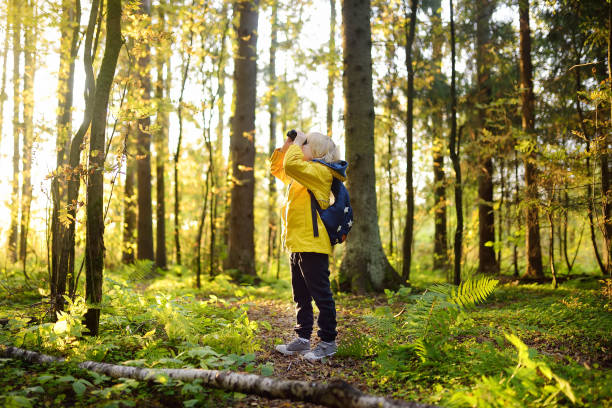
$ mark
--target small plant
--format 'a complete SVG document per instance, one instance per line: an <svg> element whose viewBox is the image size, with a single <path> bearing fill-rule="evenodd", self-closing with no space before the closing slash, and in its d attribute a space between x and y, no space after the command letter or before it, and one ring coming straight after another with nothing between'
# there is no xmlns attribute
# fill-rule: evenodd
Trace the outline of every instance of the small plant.
<svg viewBox="0 0 612 408"><path fill-rule="evenodd" d="M514 334L505 334L505 338L518 350L518 364L513 368L506 368L507 376L500 379L484 376L468 389L463 389L454 393L447 401L447 406L462 407L479 407L490 408L537 406L556 406L564 395L572 403L576 403L576 398L569 383L554 373L546 363L534 360L535 354Z"/></svg>

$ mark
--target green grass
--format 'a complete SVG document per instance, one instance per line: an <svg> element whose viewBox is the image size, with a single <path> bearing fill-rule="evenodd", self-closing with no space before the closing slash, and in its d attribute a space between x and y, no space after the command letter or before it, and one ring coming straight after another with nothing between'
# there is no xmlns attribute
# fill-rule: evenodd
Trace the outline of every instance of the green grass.
<svg viewBox="0 0 612 408"><path fill-rule="evenodd" d="M340 374L366 385L374 393L447 406L593 406L612 407L612 301L604 283L587 277L564 282L555 291L548 285L499 285L485 301L468 309L454 306L446 296L430 291L433 284L445 278L420 271L413 276L412 286L378 296L357 296L341 293L335 295L339 310L352 318L338 328L344 335L336 359L358 360L360 369ZM291 302L291 288L284 269L280 281L271 273L259 286L234 284L225 274L203 282L203 288L197 291L192 273L182 267L152 274L146 264L106 271L100 337L83 336L82 316L85 304L76 302L56 324L50 321L44 301L46 270L31 268L29 286L19 270L3 270L0 276L4 296L0 297L0 318L10 319L0 333L0 343L68 357L73 363L85 359L150 367L190 367L217 368L271 374L271 366L256 357L263 347L258 336L262 328L271 330L269 323L250 320L247 315L248 306L269 299ZM118 380L82 371L74 365L34 366L11 360L0 360L0 406L140 406L146 401L154 406L181 405L226 406L241 395L208 390L197 383L177 383L164 378L152 384L128 380Z"/></svg>

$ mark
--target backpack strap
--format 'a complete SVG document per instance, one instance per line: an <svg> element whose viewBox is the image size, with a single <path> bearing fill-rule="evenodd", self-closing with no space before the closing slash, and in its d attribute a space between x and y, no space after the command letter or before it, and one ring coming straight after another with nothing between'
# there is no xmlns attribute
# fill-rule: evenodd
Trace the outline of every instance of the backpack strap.
<svg viewBox="0 0 612 408"><path fill-rule="evenodd" d="M319 205L313 193L309 190L307 190L311 198L311 210L313 229L313 233L314 237L319 237L318 228L317 213Z"/></svg>

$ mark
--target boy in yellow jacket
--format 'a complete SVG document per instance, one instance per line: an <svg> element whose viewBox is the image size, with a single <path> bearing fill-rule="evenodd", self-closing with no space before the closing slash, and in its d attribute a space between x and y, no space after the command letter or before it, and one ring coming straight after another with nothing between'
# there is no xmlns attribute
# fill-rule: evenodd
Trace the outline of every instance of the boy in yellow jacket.
<svg viewBox="0 0 612 408"><path fill-rule="evenodd" d="M285 355L301 354L310 362L334 355L337 350L336 339L336 312L329 279L329 256L333 252L330 240L324 225L317 211L313 211L309 189L323 210L329 206L332 180L334 176L344 182L347 163L339 160L339 152L330 137L314 132L306 134L298 131L294 141L287 137L283 146L275 150L271 158L271 173L289 186L281 213L283 245L290 253L293 295L296 306L297 323L295 330L298 337L289 343L276 346L276 350ZM314 300L320 312L317 322L319 327L317 334L321 340L312 351L310 347L310 338L313 328L313 315L312 300ZM316 221L318 228L318 237L313 232L313 225ZM326 162L327 166L311 159L320 159Z"/></svg>

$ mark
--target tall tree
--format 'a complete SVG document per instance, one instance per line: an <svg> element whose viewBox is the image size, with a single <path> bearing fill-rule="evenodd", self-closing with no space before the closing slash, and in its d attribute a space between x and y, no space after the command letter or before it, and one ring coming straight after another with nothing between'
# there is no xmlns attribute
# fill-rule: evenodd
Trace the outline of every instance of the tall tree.
<svg viewBox="0 0 612 408"><path fill-rule="evenodd" d="M330 31L328 55L328 72L327 95L327 109L326 113L327 135L331 137L332 135L333 119L334 97L335 80L337 73L337 62L335 41L336 31L335 33L336 21L336 0L330 0Z"/></svg>
<svg viewBox="0 0 612 408"><path fill-rule="evenodd" d="M76 291L75 260L75 247L76 217L78 208L83 204L78 201L80 185L80 181L84 171L80 162L82 147L85 135L89 129L92 119L93 103L95 96L95 80L93 68L93 57L96 52L92 51L96 26L100 5L99 0L94 0L92 3L87 27L85 35L83 63L85 74L85 110L81 124L70 144L68 166L65 171L68 187L65 211L65 218L68 225L61 235L62 240L60 247L59 264L58 268L68 281L69 293L72 297ZM80 15L80 1L77 0L77 14ZM63 295L58 290L58 299Z"/></svg>
<svg viewBox="0 0 612 408"><path fill-rule="evenodd" d="M450 26L451 48L451 126L449 146L450 156L455 175L455 182L454 189L456 216L456 227L454 237L454 253L453 284L459 285L461 280L462 245L463 239L463 213L462 190L462 177L460 159L460 141L461 131L457 132L457 109L456 86L456 73L455 28L454 19L453 0L449 0L450 8Z"/></svg>
<svg viewBox="0 0 612 408"><path fill-rule="evenodd" d="M480 148L479 152L478 177L479 250L479 261L478 272L489 274L499 272L494 249L491 244L495 242L495 222L493 206L493 160L490 152L492 144L488 139L491 132L487 125L487 107L491 101L491 85L490 81L492 64L491 20L495 5L495 0L479 0L474 4L476 15L476 56L477 78L477 98L479 106L476 118L478 125L478 135Z"/></svg>
<svg viewBox="0 0 612 408"><path fill-rule="evenodd" d="M361 292L374 290L381 291L385 288L397 288L402 280L389 263L383 251L379 230L376 200L374 160L374 110L372 86L371 30L370 23L370 1L357 2L345 0L342 5L344 66L343 83L345 99L345 131L346 155L350 166L348 174L348 187L351 195L354 212L359 215L355 220L355 224L347 241L340 269L340 281L341 289Z"/></svg>
<svg viewBox="0 0 612 408"><path fill-rule="evenodd" d="M609 153L612 143L611 129L612 127L612 64L611 60L612 54L612 2L609 2L608 11L608 52L607 56L608 74L608 84L610 95L609 99L610 107L610 120L607 131L602 138L600 165L601 173L602 205L602 210L604 222L603 227L605 243L607 250L607 262L606 267L608 275L612 276L612 185Z"/></svg>
<svg viewBox="0 0 612 408"><path fill-rule="evenodd" d="M527 201L526 216L526 249L527 259L525 276L535 278L543 277L543 271L540 238L539 220L537 203L538 199L537 190L537 171L534 152L532 150L526 154L524 159L525 173L525 192ZM537 145L534 129L535 114L534 110L535 100L533 89L531 53L531 36L529 16L529 0L519 0L520 34L520 62L519 67L520 71L521 105L522 127L526 137Z"/></svg>
<svg viewBox="0 0 612 408"><path fill-rule="evenodd" d="M405 17L405 21L409 23L405 33L406 37L405 62L408 77L407 86L406 136L406 191L407 209L404 233L403 250L403 262L402 279L408 282L410 275L414 226L414 197L413 174L413 116L414 94L414 69L412 57L413 46L415 37L418 5L418 0L410 0L410 16L408 16L406 5Z"/></svg>
<svg viewBox="0 0 612 408"><path fill-rule="evenodd" d="M234 6L234 15L238 23L236 27L237 53L234 58L234 79L233 112L230 143L232 184L231 189L231 201L230 205L228 254L225 265L225 269L235 269L241 274L256 275L254 260L254 201L255 121L257 66L256 60L258 13L258 0L237 0Z"/></svg>
<svg viewBox="0 0 612 408"><path fill-rule="evenodd" d="M147 37L143 35L139 49L138 60L138 82L141 90L140 94L141 100L145 113L138 119L137 136L138 143L137 174L138 218L137 247L137 255L138 259L154 260L152 217L151 148L150 117L148 111L148 104L150 100L151 89L150 68L150 48ZM144 30L149 30L151 21L151 0L140 0L139 13L143 19L142 26Z"/></svg>
<svg viewBox="0 0 612 408"><path fill-rule="evenodd" d="M31 167L32 169L32 151L34 139L34 83L36 68L36 48L37 38L36 31L37 23L35 19L37 18L35 9L37 4L32 0L27 0L24 5L25 9L24 18L24 64L23 87L23 128L22 151L22 181L20 226L19 259L25 264L27 249L27 241L30 218L30 210L32 198Z"/></svg>
<svg viewBox="0 0 612 408"><path fill-rule="evenodd" d="M104 259L104 226L103 203L103 179L105 152L105 136L108 102L118 57L122 45L121 22L121 0L107 0L106 25L106 43L102 62L96 82L95 95L93 102L90 138L89 161L90 168L87 191L86 268L86 299L89 304L96 305L102 300L102 290ZM100 308L90 307L85 316L85 323L91 336L98 335Z"/></svg>
<svg viewBox="0 0 612 408"><path fill-rule="evenodd" d="M270 133L269 142L269 157L273 154L276 144L277 100L276 73L276 50L278 46L277 36L278 30L278 6L277 2L273 2L272 6L271 27L270 60L268 69L269 93L270 92L268 109L270 117L269 128ZM270 265L273 256L275 252L276 234L278 229L277 221L278 215L276 200L276 181L274 176L270 172L268 183L269 187L268 198L268 232L267 255L267 264Z"/></svg>
<svg viewBox="0 0 612 408"><path fill-rule="evenodd" d="M6 93L6 79L8 68L7 62L8 52L10 41L10 27L11 23L12 3L10 0L7 5L6 22L5 28L6 27L4 38L4 43L2 51L2 76L0 82L0 144L3 137L4 111L4 103L8 96Z"/></svg>
<svg viewBox="0 0 612 408"><path fill-rule="evenodd" d="M434 185L433 189L434 203L434 236L433 269L448 270L447 223L446 184L446 177L444 168L445 144L443 134L444 130L443 123L443 105L441 101L446 99L448 86L441 73L442 59L442 49L445 38L442 25L441 10L441 0L429 1L431 28L432 54L431 61L434 79L429 99L431 106L430 120L432 125L433 146L432 151L433 173Z"/></svg>
<svg viewBox="0 0 612 408"><path fill-rule="evenodd" d="M169 97L169 84L171 79L169 76L164 79L164 67L170 64L170 59L166 50L170 46L164 41L158 46L156 54L156 62L157 78L155 92L155 96L158 105L156 139L155 147L156 153L156 240L156 266L162 269L167 269L166 235L165 220L166 214L165 205L165 163L168 156L168 147L169 116L166 107L166 102ZM165 28L165 15L164 10L166 3L162 0L158 7L158 31L164 32ZM165 69L169 73L171 69Z"/></svg>
<svg viewBox="0 0 612 408"><path fill-rule="evenodd" d="M133 135L134 131L132 125L127 123L124 126L124 134L126 149L126 169L124 185L123 218L122 247L122 262L128 264L134 263L135 259L135 235L137 220L136 205L136 198L134 190L135 179L136 163L134 156L134 144Z"/></svg>
<svg viewBox="0 0 612 408"><path fill-rule="evenodd" d="M179 131L176 149L173 159L174 169L174 236L175 246L176 264L181 265L180 223L179 165L183 135L183 126L184 94L190 66L191 58L191 48L193 44L193 21L189 26L189 44L187 50L182 53L183 65L180 94L179 98L177 111L178 119Z"/></svg>
<svg viewBox="0 0 612 408"><path fill-rule="evenodd" d="M8 245L9 253L9 259L14 262L17 260L19 197L20 147L21 121L20 115L21 99L21 69L20 65L22 49L21 42L21 29L22 3L20 0L12 0L12 5L11 24L13 35L13 163L13 172L11 202L11 220Z"/></svg>
<svg viewBox="0 0 612 408"><path fill-rule="evenodd" d="M51 234L52 246L50 291L52 304L56 311L63 310L63 297L66 287L66 269L60 269L63 241L66 229L60 220L60 213L62 208L66 209L67 180L63 175L66 168L67 157L72 129L72 114L75 62L77 55L81 13L80 0L63 0L60 25L61 36L60 49L60 62L58 76L58 86L57 90L58 98L56 152L57 150L56 168L51 187L53 204Z"/></svg>

